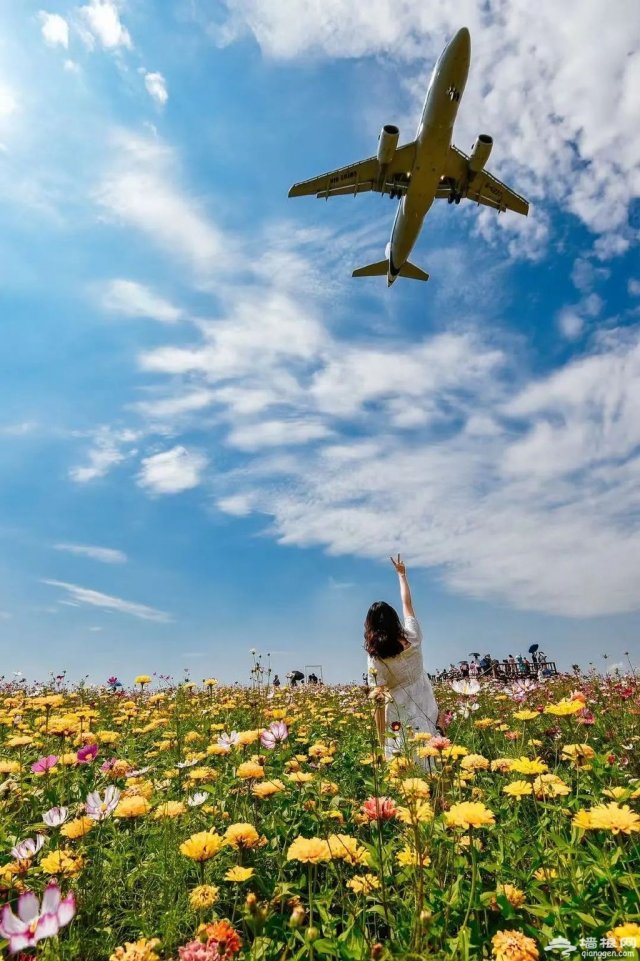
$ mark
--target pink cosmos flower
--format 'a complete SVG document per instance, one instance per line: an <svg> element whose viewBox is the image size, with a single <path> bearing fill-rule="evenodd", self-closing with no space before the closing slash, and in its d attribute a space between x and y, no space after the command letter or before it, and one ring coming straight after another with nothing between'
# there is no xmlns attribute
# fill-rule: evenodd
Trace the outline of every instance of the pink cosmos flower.
<svg viewBox="0 0 640 961"><path fill-rule="evenodd" d="M369 821L380 821L382 822L390 820L397 814L397 809L394 801L391 797L383 796L377 797L373 796L367 799L362 805L361 809L363 813Z"/></svg>
<svg viewBox="0 0 640 961"><path fill-rule="evenodd" d="M75 914L75 899L72 892L62 899L60 889L56 883L50 883L45 890L40 904L35 893L27 890L21 894L18 901L17 917L7 903L0 912L0 935L9 940L9 952L13 954L36 945L40 940L57 935L60 929L70 923Z"/></svg>
<svg viewBox="0 0 640 961"><path fill-rule="evenodd" d="M260 739L262 745L268 749L274 749L277 743L287 739L289 734L287 725L282 721L273 721L269 728L262 732Z"/></svg>
<svg viewBox="0 0 640 961"><path fill-rule="evenodd" d="M230 751L239 741L239 735L237 731L232 731L231 734L223 733L218 739L218 746Z"/></svg>
<svg viewBox="0 0 640 961"><path fill-rule="evenodd" d="M439 751L443 750L451 745L451 742L449 738L442 736L435 736L429 740L429 746L434 748Z"/></svg>
<svg viewBox="0 0 640 961"><path fill-rule="evenodd" d="M12 857L16 860L24 860L33 858L38 853L45 843L47 839L45 835L37 834L35 839L29 837L15 845L11 850Z"/></svg>
<svg viewBox="0 0 640 961"><path fill-rule="evenodd" d="M92 745L86 745L79 749L76 756L79 763L87 764L94 760L98 752L98 746L94 744Z"/></svg>
<svg viewBox="0 0 640 961"><path fill-rule="evenodd" d="M87 816L96 821L100 821L109 817L113 812L117 806L120 796L120 790L113 785L109 785L105 792L103 799L97 790L91 793L86 798L85 809Z"/></svg>
<svg viewBox="0 0 640 961"><path fill-rule="evenodd" d="M43 814L43 822L50 827L57 827L63 824L67 819L69 815L69 811L67 807L61 806L56 806L51 808Z"/></svg>
<svg viewBox="0 0 640 961"><path fill-rule="evenodd" d="M42 757L31 765L31 772L38 774L44 774L54 767L58 761L58 756L52 755Z"/></svg>

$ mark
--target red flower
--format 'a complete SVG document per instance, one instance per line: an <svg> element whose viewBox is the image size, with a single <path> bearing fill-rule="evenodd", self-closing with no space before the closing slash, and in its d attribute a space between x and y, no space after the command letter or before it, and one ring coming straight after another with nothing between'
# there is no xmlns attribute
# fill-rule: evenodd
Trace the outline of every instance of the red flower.
<svg viewBox="0 0 640 961"><path fill-rule="evenodd" d="M385 796L379 797L372 796L364 802L361 809L363 813L369 821L387 821L393 818L397 814L397 809L393 799Z"/></svg>

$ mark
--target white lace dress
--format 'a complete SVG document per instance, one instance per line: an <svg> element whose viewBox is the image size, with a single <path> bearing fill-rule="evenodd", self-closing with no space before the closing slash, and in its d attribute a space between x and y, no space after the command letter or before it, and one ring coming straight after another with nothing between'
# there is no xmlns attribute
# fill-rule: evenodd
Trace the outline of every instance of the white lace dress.
<svg viewBox="0 0 640 961"><path fill-rule="evenodd" d="M388 659L368 658L370 684L386 686L392 698L387 707L387 720L386 725L388 730L400 725L398 731L393 731L386 737L385 754L388 758L398 753L407 754L407 741L411 733L428 732L435 735L438 709L430 680L425 670L422 655L422 633L416 617L406 617L404 623L404 628L410 646L397 656ZM430 768L429 759L416 759L426 769Z"/></svg>

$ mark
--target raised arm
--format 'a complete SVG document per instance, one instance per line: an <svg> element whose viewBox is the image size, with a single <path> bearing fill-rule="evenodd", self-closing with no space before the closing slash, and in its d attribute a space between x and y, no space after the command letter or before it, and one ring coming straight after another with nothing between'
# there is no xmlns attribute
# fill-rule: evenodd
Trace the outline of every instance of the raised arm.
<svg viewBox="0 0 640 961"><path fill-rule="evenodd" d="M400 591L404 617L415 617L410 590L407 579L405 563L401 561L399 553L396 561L392 556L390 559L399 577Z"/></svg>

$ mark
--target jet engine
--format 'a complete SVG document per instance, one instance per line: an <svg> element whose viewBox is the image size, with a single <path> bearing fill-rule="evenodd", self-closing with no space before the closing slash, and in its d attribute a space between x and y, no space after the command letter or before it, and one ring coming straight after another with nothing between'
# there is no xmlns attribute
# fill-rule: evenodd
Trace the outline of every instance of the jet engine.
<svg viewBox="0 0 640 961"><path fill-rule="evenodd" d="M493 140L491 136L484 134L480 134L472 146L471 153L469 159L469 170L472 175L479 173L484 167L491 153L493 144Z"/></svg>
<svg viewBox="0 0 640 961"><path fill-rule="evenodd" d="M387 166L393 160L397 147L399 136L399 129L396 125L387 124L382 127L379 137L378 143L377 158L381 166Z"/></svg>

